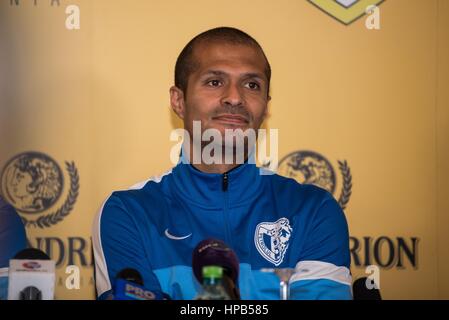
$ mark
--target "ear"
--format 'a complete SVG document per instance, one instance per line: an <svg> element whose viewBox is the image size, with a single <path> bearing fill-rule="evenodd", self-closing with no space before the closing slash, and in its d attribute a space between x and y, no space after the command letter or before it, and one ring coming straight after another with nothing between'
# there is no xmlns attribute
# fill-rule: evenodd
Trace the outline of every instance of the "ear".
<svg viewBox="0 0 449 320"><path fill-rule="evenodd" d="M270 100L271 102L271 97L272 96L268 95L267 100L267 104L266 104L263 116L263 120L265 120L268 115L269 117L269 111L268 109L269 105Z"/></svg>
<svg viewBox="0 0 449 320"><path fill-rule="evenodd" d="M170 93L170 103L173 110L177 115L180 119L184 119L185 113L185 109L184 94L182 90L175 86L172 86L169 91Z"/></svg>

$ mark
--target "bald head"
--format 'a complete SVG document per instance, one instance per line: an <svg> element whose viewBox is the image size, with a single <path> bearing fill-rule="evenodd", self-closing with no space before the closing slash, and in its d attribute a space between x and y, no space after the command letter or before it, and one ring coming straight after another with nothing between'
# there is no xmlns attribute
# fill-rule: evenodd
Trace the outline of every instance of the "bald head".
<svg viewBox="0 0 449 320"><path fill-rule="evenodd" d="M177 59L175 67L175 86L182 90L186 95L188 84L189 76L196 71L200 64L195 53L203 45L220 43L236 45L243 45L253 47L261 52L265 60L266 64L264 72L269 84L271 77L271 68L263 50L256 40L246 33L238 29L229 27L220 27L208 30L194 37L183 49Z"/></svg>

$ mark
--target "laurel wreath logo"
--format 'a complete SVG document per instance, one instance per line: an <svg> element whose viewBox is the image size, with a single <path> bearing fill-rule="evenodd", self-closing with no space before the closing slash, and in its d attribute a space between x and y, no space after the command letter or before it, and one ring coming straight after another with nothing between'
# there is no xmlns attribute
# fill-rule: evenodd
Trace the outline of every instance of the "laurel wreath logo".
<svg viewBox="0 0 449 320"><path fill-rule="evenodd" d="M341 192L340 196L338 200L338 203L342 209L343 210L345 209L350 199L352 192L352 175L350 169L346 160L342 161L338 160L339 168L341 172L343 179L343 183ZM270 166L270 162L266 162L261 165L266 168Z"/></svg>
<svg viewBox="0 0 449 320"><path fill-rule="evenodd" d="M351 172L346 160L342 161L338 160L339 168L342 174L343 178L343 183L341 193L338 202L343 211L344 210L349 201L350 197L352 193L352 177Z"/></svg>
<svg viewBox="0 0 449 320"><path fill-rule="evenodd" d="M79 174L74 162L67 162L66 160L65 164L70 177L70 189L66 199L63 205L53 213L48 214L40 216L37 220L29 220L22 216L22 220L25 227L29 227L30 226L42 228L49 227L58 223L62 221L70 213L73 208L79 194Z"/></svg>

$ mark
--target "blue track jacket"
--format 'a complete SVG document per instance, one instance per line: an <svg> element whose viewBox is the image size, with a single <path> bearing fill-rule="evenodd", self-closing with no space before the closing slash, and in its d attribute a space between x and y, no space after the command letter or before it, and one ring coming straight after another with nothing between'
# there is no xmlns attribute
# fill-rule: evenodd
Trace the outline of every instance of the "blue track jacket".
<svg viewBox="0 0 449 320"><path fill-rule="evenodd" d="M107 297L113 288L116 274L124 268L134 268L141 273L146 289L167 293L174 299L193 299L201 288L193 274L191 264L193 250L200 241L209 238L221 239L236 252L240 263L239 286L242 299L280 299L279 277L269 269L290 268L295 271L290 279L290 299L352 299L348 227L343 211L330 193L318 187L299 183L292 179L268 173L254 164L247 162L224 174L203 173L187 163L181 155L182 161L164 175L139 184L126 191L113 192L104 203L94 222L93 237L97 293L100 299Z"/></svg>

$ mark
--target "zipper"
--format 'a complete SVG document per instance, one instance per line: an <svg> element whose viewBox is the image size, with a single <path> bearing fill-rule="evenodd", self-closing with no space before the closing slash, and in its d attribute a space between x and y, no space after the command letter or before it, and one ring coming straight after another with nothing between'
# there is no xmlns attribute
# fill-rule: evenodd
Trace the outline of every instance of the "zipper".
<svg viewBox="0 0 449 320"><path fill-rule="evenodd" d="M228 190L229 182L229 178L228 173L224 173L222 179L222 188L224 195L224 204L223 209L225 233L226 243L232 247L233 247L232 240L232 238L230 234L229 225L229 195Z"/></svg>
<svg viewBox="0 0 449 320"><path fill-rule="evenodd" d="M226 173L223 174L222 185L222 189L225 193L228 189L228 187L229 181L228 174Z"/></svg>

